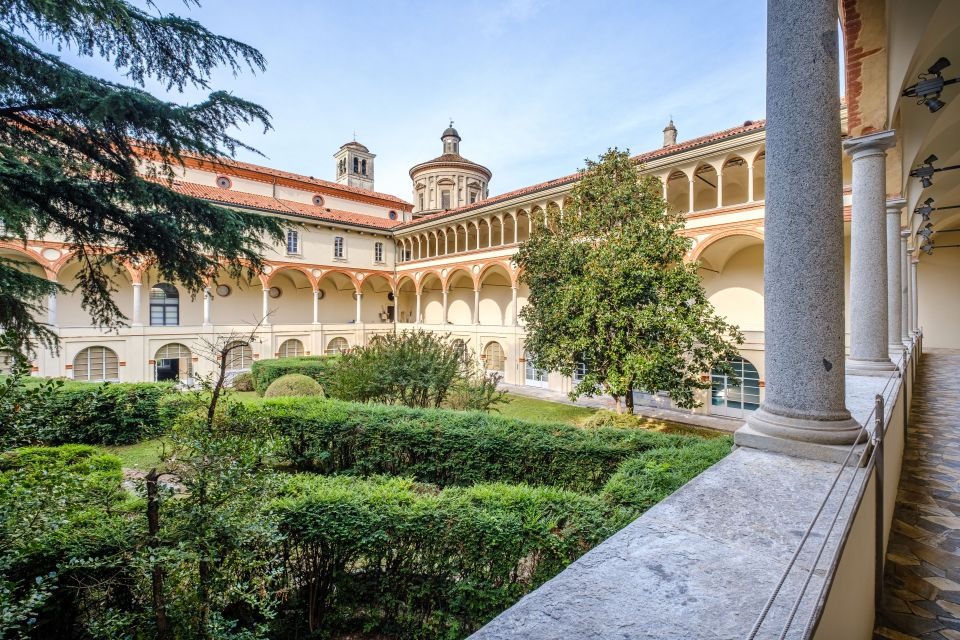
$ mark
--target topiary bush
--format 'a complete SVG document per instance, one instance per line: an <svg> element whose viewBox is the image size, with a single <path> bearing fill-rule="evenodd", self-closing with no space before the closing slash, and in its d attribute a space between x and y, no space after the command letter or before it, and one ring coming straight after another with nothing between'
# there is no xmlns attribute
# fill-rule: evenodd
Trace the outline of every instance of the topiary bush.
<svg viewBox="0 0 960 640"><path fill-rule="evenodd" d="M241 392L255 391L254 379L252 373L248 372L242 372L235 375L230 382L230 384L233 390Z"/></svg>
<svg viewBox="0 0 960 640"><path fill-rule="evenodd" d="M338 354L328 356L309 356L259 360L252 362L251 371L255 389L262 397L272 382L282 376L292 373L299 373L310 377L325 387L333 369L336 365L340 357Z"/></svg>
<svg viewBox="0 0 960 640"><path fill-rule="evenodd" d="M274 380L266 390L265 397L269 398L323 396L323 389L317 381L307 375L293 373L295 374L288 374Z"/></svg>
<svg viewBox="0 0 960 640"><path fill-rule="evenodd" d="M634 429L603 428L583 429L564 424L529 423L484 413L359 404L328 400L267 400L249 406L278 438L278 454L298 469L329 473L404 475L442 486L495 482L526 483L536 485L551 485L579 491L598 491L622 461L655 447L683 447L698 439Z"/></svg>
<svg viewBox="0 0 960 640"><path fill-rule="evenodd" d="M292 478L273 509L285 538L286 576L289 597L278 617L290 637L304 637L317 632L380 632L396 638L462 638L517 601L623 525L607 517L602 499L555 488L489 484L443 489L398 478L361 479L302 475Z"/></svg>

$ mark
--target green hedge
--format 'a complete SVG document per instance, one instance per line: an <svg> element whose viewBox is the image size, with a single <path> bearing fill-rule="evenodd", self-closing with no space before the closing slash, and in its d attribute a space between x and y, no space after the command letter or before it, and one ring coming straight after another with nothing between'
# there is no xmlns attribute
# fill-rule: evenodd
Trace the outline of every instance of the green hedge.
<svg viewBox="0 0 960 640"><path fill-rule="evenodd" d="M361 479L302 475L293 478L274 510L285 538L286 582L291 596L277 622L283 629L282 637L304 637L316 631L379 632L395 638L463 638L558 572L624 524L608 519L602 499L553 488L494 484L441 490L400 478Z"/></svg>
<svg viewBox="0 0 960 640"><path fill-rule="evenodd" d="M684 446L699 439L633 429L601 428L587 430L563 424L535 424L479 412L463 412L348 403L339 401L300 398L267 400L250 405L253 415L263 420L279 438L279 453L299 470L360 475L400 475L443 486L498 482L550 485L577 491L598 491L623 461L652 448Z"/></svg>
<svg viewBox="0 0 960 640"><path fill-rule="evenodd" d="M262 397L273 381L284 375L295 373L306 375L317 381L321 386L325 386L331 369L339 361L339 356L308 356L259 360L252 362L251 371L257 393Z"/></svg>

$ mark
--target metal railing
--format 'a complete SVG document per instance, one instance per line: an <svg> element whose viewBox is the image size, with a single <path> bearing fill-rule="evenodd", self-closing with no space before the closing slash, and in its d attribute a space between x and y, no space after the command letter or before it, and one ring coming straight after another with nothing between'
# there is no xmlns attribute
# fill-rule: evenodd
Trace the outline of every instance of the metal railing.
<svg viewBox="0 0 960 640"><path fill-rule="evenodd" d="M791 557L746 638L753 640L763 632L763 637L776 637L783 640L790 635L806 639L811 637L819 624L852 527L861 508L871 478L876 476L875 567L875 606L879 606L883 584L885 519L884 508L884 441L899 389L897 381L912 380L915 372L912 351L904 348L894 373L890 375L880 393L875 395L873 409L863 422L856 443L851 445L825 493ZM775 606L779 608L784 587L794 573L801 556L812 557L807 566L798 593L782 617L769 615ZM814 574L822 574L823 578L815 597L814 609L800 636L796 636L796 617L803 603L809 600ZM832 541L837 544L825 567L821 567L821 561ZM907 397L905 388L903 403L904 443L907 424ZM846 512L842 535L835 536L838 523ZM920 348L919 334L912 346L913 351ZM855 497L851 506L847 507L850 496L856 486ZM832 500L838 502L828 508Z"/></svg>

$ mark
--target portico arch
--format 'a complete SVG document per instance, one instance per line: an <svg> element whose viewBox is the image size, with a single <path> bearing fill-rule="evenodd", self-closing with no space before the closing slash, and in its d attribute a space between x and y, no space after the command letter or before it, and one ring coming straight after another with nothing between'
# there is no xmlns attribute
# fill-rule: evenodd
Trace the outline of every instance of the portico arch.
<svg viewBox="0 0 960 640"><path fill-rule="evenodd" d="M480 325L502 326L509 324L508 320L512 298L512 280L510 272L501 264L496 263L486 266L479 276L480 287L478 319Z"/></svg>
<svg viewBox="0 0 960 640"><path fill-rule="evenodd" d="M437 325L444 324L443 313L443 283L438 272L430 271L423 275L420 280L421 310L421 321L425 324L430 324Z"/></svg>
<svg viewBox="0 0 960 640"><path fill-rule="evenodd" d="M699 260L703 285L709 300L718 313L744 331L762 332L764 312L763 301L763 235L753 230L730 230L706 239L694 252L694 259Z"/></svg>
<svg viewBox="0 0 960 640"><path fill-rule="evenodd" d="M468 325L473 324L474 294L474 282L472 274L464 268L457 268L446 277L446 287L448 294L447 319L449 323L457 325Z"/></svg>
<svg viewBox="0 0 960 640"><path fill-rule="evenodd" d="M318 302L318 322L330 324L355 322L356 312L354 295L357 290L356 282L351 276L339 271L328 271L322 275L317 284L320 298Z"/></svg>
<svg viewBox="0 0 960 640"><path fill-rule="evenodd" d="M387 278L378 274L371 274L363 279L361 290L363 295L361 303L361 322L374 324L392 322L394 318L395 304L393 292L391 284Z"/></svg>

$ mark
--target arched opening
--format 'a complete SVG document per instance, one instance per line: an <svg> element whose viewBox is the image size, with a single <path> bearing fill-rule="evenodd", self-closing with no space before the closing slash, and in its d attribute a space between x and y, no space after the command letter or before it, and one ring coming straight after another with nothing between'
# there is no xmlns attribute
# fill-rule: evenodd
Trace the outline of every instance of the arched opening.
<svg viewBox="0 0 960 640"><path fill-rule="evenodd" d="M254 324L260 320L262 311L262 284L259 278L243 274L238 279L231 277L227 271L222 269L217 272L210 287L211 292L210 307L211 323L216 324Z"/></svg>
<svg viewBox="0 0 960 640"><path fill-rule="evenodd" d="M752 363L738 355L728 362L734 371L735 379L728 376L722 369L715 367L711 373L711 412L715 414L741 418L750 412L759 408L761 400L760 393L760 379L758 371Z"/></svg>
<svg viewBox="0 0 960 640"><path fill-rule="evenodd" d="M43 266L32 256L24 252L14 249L6 247L0 247L0 259L5 265L39 278L48 279L47 273ZM47 309L48 301L46 299L41 302L41 308L46 312L50 311ZM40 317L36 318L41 321L46 321L48 318ZM4 373L1 369L0 373Z"/></svg>
<svg viewBox="0 0 960 640"><path fill-rule="evenodd" d="M517 242L524 242L530 239L530 215L524 210L519 210L516 216L517 238Z"/></svg>
<svg viewBox="0 0 960 640"><path fill-rule="evenodd" d="M502 265L494 265L485 270L481 275L480 283L479 312L479 324L497 326L506 325L512 299L511 281L510 275Z"/></svg>
<svg viewBox="0 0 960 640"><path fill-rule="evenodd" d="M535 233L539 230L545 227L546 224L545 213L543 208L539 206L534 206L530 212L531 233Z"/></svg>
<svg viewBox="0 0 960 640"><path fill-rule="evenodd" d="M431 231L426 237L427 257L434 257L438 255L438 249L437 240L435 232Z"/></svg>
<svg viewBox="0 0 960 640"><path fill-rule="evenodd" d="M477 248L488 248L490 245L490 225L486 219L480 219L477 221L478 237L478 243Z"/></svg>
<svg viewBox="0 0 960 640"><path fill-rule="evenodd" d="M378 275L370 275L363 280L361 290L363 295L361 303L361 322L366 323L382 323L393 322L395 311L395 299L390 282L385 277Z"/></svg>
<svg viewBox="0 0 960 640"><path fill-rule="evenodd" d="M416 313L416 286L412 278L408 277L402 277L399 281L397 289L396 300L396 312L398 322L405 323L412 323L417 322Z"/></svg>
<svg viewBox="0 0 960 640"><path fill-rule="evenodd" d="M764 328L763 287L763 240L755 235L737 233L725 236L713 241L707 240L698 256L702 281L707 297L718 313L744 331L762 332Z"/></svg>
<svg viewBox="0 0 960 640"><path fill-rule="evenodd" d="M420 321L425 324L439 325L444 324L443 313L443 290L440 277L435 272L431 272L424 275L421 285L421 316ZM412 315L415 310L411 310Z"/></svg>
<svg viewBox="0 0 960 640"><path fill-rule="evenodd" d="M271 323L276 325L289 324L306 324L312 322L313 294L313 285L307 275L298 269L292 268L287 268L273 274L270 279L269 284L271 291L269 299L270 317Z"/></svg>
<svg viewBox="0 0 960 640"><path fill-rule="evenodd" d="M491 341L484 347L482 359L485 371L505 373L505 354L503 348L499 342Z"/></svg>
<svg viewBox="0 0 960 640"><path fill-rule="evenodd" d="M723 184L722 203L724 207L748 202L748 186L749 172L747 162L739 156L735 156L728 159L723 165L722 186Z"/></svg>
<svg viewBox="0 0 960 640"><path fill-rule="evenodd" d="M503 218L503 225L502 235L504 244L511 244L517 242L516 229L517 229L516 222L512 214L506 213Z"/></svg>
<svg viewBox="0 0 960 640"><path fill-rule="evenodd" d="M711 165L704 164L697 167L694 173L694 180L693 184L694 192L694 211L701 211L715 208L719 205L717 196L718 190L718 177L715 168Z"/></svg>
<svg viewBox="0 0 960 640"><path fill-rule="evenodd" d="M448 299L448 308L447 317L448 323L458 325L469 325L473 323L474 290L472 277L465 269L458 269L449 276L447 281Z"/></svg>
<svg viewBox="0 0 960 640"><path fill-rule="evenodd" d="M119 381L119 360L117 354L111 349L101 346L93 346L82 349L73 359L73 379L79 381L97 382L114 381Z"/></svg>
<svg viewBox="0 0 960 640"><path fill-rule="evenodd" d="M58 271L57 280L67 287L68 291L58 294L56 306L57 324L62 327L93 327L93 321L89 313L82 305L82 294L77 286L79 274L83 267L79 261L71 260ZM132 280L126 269L120 265L103 261L103 270L113 289L111 297L123 315L129 320L133 317L133 293ZM140 308L148 313L149 295L144 295ZM149 274L145 274L144 283L142 289L145 293L149 291L150 285Z"/></svg>
<svg viewBox="0 0 960 640"><path fill-rule="evenodd" d="M467 221L466 226L466 231L467 235L465 249L468 251L477 249L479 246L479 235L477 223L473 221Z"/></svg>
<svg viewBox="0 0 960 640"><path fill-rule="evenodd" d="M689 186L690 188L689 177L683 172L678 170L669 175L667 182L667 202L671 209L681 213L689 213L690 209Z"/></svg>
<svg viewBox="0 0 960 640"><path fill-rule="evenodd" d="M355 322L356 316L356 307L354 297L356 289L352 280L345 274L338 272L329 272L322 276L318 283L319 298L318 307L318 322L330 324Z"/></svg>
<svg viewBox="0 0 960 640"><path fill-rule="evenodd" d="M170 343L160 348L156 353L154 358L155 364L155 381L175 381L191 379L193 373L192 364L192 354L189 348L179 343Z"/></svg>
<svg viewBox="0 0 960 640"><path fill-rule="evenodd" d="M333 355L345 353L349 350L349 343L344 337L333 337L328 343L326 349L326 355Z"/></svg>
<svg viewBox="0 0 960 640"><path fill-rule="evenodd" d="M278 350L277 355L280 358L284 358L301 357L305 355L305 350L303 342L298 339L291 338L282 342Z"/></svg>
<svg viewBox="0 0 960 640"><path fill-rule="evenodd" d="M248 371L252 365L253 359L253 353L252 349L248 343L241 341L235 341L228 344L229 351L227 357L227 362L226 371L230 373L242 371Z"/></svg>
<svg viewBox="0 0 960 640"><path fill-rule="evenodd" d="M492 237L491 246L499 246L504 244L503 235L503 225L500 219L494 216L490 221L490 226Z"/></svg>
<svg viewBox="0 0 960 640"><path fill-rule="evenodd" d="M765 151L761 151L754 160L753 167L753 198L756 202L765 200ZM848 157L845 153L844 158Z"/></svg>
<svg viewBox="0 0 960 640"><path fill-rule="evenodd" d="M150 288L149 297L149 320L150 326L178 326L180 322L180 299L178 289L171 284L160 282Z"/></svg>

